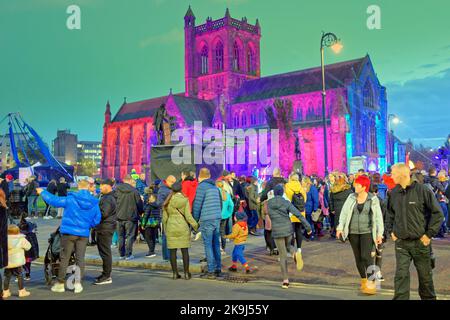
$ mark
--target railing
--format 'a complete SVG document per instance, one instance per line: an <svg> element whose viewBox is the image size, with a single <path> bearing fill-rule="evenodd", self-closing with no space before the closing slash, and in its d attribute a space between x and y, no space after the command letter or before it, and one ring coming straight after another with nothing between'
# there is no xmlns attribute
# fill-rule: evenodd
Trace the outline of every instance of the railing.
<svg viewBox="0 0 450 320"><path fill-rule="evenodd" d="M216 30L221 28L225 26L225 18L223 18L218 20L212 21L207 21L207 23L195 27L195 33L197 34L201 34L208 31L212 30ZM230 26L234 27L238 29L248 31L248 32L258 34L258 28L255 26L245 23L242 21L236 19L230 18L229 21Z"/></svg>

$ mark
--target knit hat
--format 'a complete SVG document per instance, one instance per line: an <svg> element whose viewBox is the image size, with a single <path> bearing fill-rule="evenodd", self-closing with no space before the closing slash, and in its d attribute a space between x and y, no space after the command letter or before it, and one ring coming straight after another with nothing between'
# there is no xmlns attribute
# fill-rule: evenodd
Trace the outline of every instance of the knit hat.
<svg viewBox="0 0 450 320"><path fill-rule="evenodd" d="M359 175L354 182L355 184L359 184L364 187L366 192L369 192L370 188L370 178L365 175Z"/></svg>
<svg viewBox="0 0 450 320"><path fill-rule="evenodd" d="M236 219L239 221L247 220L247 213L246 215L245 211L241 212L237 212L236 215Z"/></svg>
<svg viewBox="0 0 450 320"><path fill-rule="evenodd" d="M275 186L273 190L274 190L274 195L277 196L283 196L284 192L284 190L283 185L279 184Z"/></svg>

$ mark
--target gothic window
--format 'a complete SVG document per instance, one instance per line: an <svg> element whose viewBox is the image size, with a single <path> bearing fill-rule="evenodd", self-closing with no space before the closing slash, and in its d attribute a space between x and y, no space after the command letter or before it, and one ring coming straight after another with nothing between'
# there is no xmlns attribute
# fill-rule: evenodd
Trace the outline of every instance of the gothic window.
<svg viewBox="0 0 450 320"><path fill-rule="evenodd" d="M296 118L298 121L302 121L303 120L302 115L302 111L301 106L300 104L297 108L296 113Z"/></svg>
<svg viewBox="0 0 450 320"><path fill-rule="evenodd" d="M255 74L255 67L254 54L253 50L249 45L247 53L247 70L249 74Z"/></svg>
<svg viewBox="0 0 450 320"><path fill-rule="evenodd" d="M251 126L252 125L256 125L257 123L256 119L256 115L255 114L251 114L250 117Z"/></svg>
<svg viewBox="0 0 450 320"><path fill-rule="evenodd" d="M237 42L234 43L233 52L233 70L238 71L240 70L240 50L239 46Z"/></svg>
<svg viewBox="0 0 450 320"><path fill-rule="evenodd" d="M365 84L363 92L364 107L373 109L375 107L374 102L374 96L372 87L369 81L368 80Z"/></svg>
<svg viewBox="0 0 450 320"><path fill-rule="evenodd" d="M370 130L371 153L378 153L377 138L377 133L376 122L374 118L371 119Z"/></svg>
<svg viewBox="0 0 450 320"><path fill-rule="evenodd" d="M236 114L234 116L234 126L235 128L239 127L239 116L240 115Z"/></svg>
<svg viewBox="0 0 450 320"><path fill-rule="evenodd" d="M220 72L223 71L224 67L224 50L222 42L218 42L215 49L215 70L216 72Z"/></svg>
<svg viewBox="0 0 450 320"><path fill-rule="evenodd" d="M202 75L208 73L208 49L206 45L202 48L200 56L201 64L200 74L201 73Z"/></svg>
<svg viewBox="0 0 450 320"><path fill-rule="evenodd" d="M246 115L244 112L242 115L241 122L241 126L244 127L248 124L247 123Z"/></svg>
<svg viewBox="0 0 450 320"><path fill-rule="evenodd" d="M260 111L259 114L259 123L261 124L265 124L265 113L264 111Z"/></svg>

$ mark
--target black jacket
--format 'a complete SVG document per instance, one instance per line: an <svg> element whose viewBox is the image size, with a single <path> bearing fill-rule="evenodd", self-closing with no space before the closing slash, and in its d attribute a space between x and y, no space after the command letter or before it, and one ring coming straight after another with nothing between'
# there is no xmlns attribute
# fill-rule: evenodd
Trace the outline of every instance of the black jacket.
<svg viewBox="0 0 450 320"><path fill-rule="evenodd" d="M286 184L286 180L282 177L273 177L273 178L269 180L265 188L262 192L261 194L260 201L262 202L268 199L267 194L272 190L273 190L276 185L281 184Z"/></svg>
<svg viewBox="0 0 450 320"><path fill-rule="evenodd" d="M56 194L58 190L57 185L56 183L49 183L46 189L49 192L54 195ZM67 196L67 193L66 194Z"/></svg>
<svg viewBox="0 0 450 320"><path fill-rule="evenodd" d="M102 215L100 224L96 228L97 231L114 231L116 227L117 218L116 205L116 200L112 191L111 193L107 194L101 196L99 204L100 210Z"/></svg>
<svg viewBox="0 0 450 320"><path fill-rule="evenodd" d="M0 184L0 190L1 188L4 192L7 200L8 199L9 199L10 192L9 188L8 183L5 178Z"/></svg>
<svg viewBox="0 0 450 320"><path fill-rule="evenodd" d="M397 238L405 240L416 240L421 238L424 234L431 239L438 233L444 220L444 216L438 203L434 195L427 187L416 182L414 182L405 189L398 185L392 190L388 198L386 221L385 228L389 235L393 232Z"/></svg>
<svg viewBox="0 0 450 320"><path fill-rule="evenodd" d="M433 190L435 193L439 191L443 193L445 193L445 190L443 185L436 176L430 176L425 178L425 183L429 183L432 186Z"/></svg>
<svg viewBox="0 0 450 320"><path fill-rule="evenodd" d="M63 197L67 196L68 193L68 189L70 189L70 186L66 183L58 183L57 185L57 189L58 195L59 197Z"/></svg>
<svg viewBox="0 0 450 320"><path fill-rule="evenodd" d="M37 196L37 191L38 185L36 181L33 181L29 183L25 186L25 194L27 197L32 196Z"/></svg>
<svg viewBox="0 0 450 320"><path fill-rule="evenodd" d="M143 203L139 193L137 189L128 184L124 183L123 184L119 184L114 192L114 196L116 199L117 207L116 205L117 216L118 221L131 221L135 222L139 221L139 217L143 210Z"/></svg>
<svg viewBox="0 0 450 320"><path fill-rule="evenodd" d="M234 196L239 196L240 199L243 200L247 197L245 197L245 192L241 185L237 179L232 179L233 183L231 184L230 182L230 184L232 187Z"/></svg>
<svg viewBox="0 0 450 320"><path fill-rule="evenodd" d="M353 193L352 189L350 188L336 193L330 192L330 196L329 209L330 212L335 212L336 217L339 217L342 210L343 206L349 195Z"/></svg>
<svg viewBox="0 0 450 320"><path fill-rule="evenodd" d="M0 269L6 267L8 264L8 243L7 239L8 219L6 209L6 208L0 205Z"/></svg>

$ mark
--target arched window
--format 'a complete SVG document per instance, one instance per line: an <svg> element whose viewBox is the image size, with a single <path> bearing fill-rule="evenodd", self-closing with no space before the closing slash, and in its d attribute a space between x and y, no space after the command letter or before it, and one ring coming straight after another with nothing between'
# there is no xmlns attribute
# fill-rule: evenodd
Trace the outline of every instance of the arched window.
<svg viewBox="0 0 450 320"><path fill-rule="evenodd" d="M301 105L298 105L297 109L296 110L296 118L298 121L302 121L303 120L302 111Z"/></svg>
<svg viewBox="0 0 450 320"><path fill-rule="evenodd" d="M251 125L255 125L257 124L256 117L256 116L253 112L250 116L250 119Z"/></svg>
<svg viewBox="0 0 450 320"><path fill-rule="evenodd" d="M254 53L252 48L250 47L248 47L247 54L247 70L249 74L254 74L255 72L255 68Z"/></svg>
<svg viewBox="0 0 450 320"><path fill-rule="evenodd" d="M233 52L233 70L238 71L240 70L240 50L239 46L237 42L234 43Z"/></svg>
<svg viewBox="0 0 450 320"><path fill-rule="evenodd" d="M265 111L263 110L264 111L259 111L259 124L265 124L265 119L266 121L265 115Z"/></svg>
<svg viewBox="0 0 450 320"><path fill-rule="evenodd" d="M222 42L218 42L215 49L215 72L220 72L224 70L224 48Z"/></svg>
<svg viewBox="0 0 450 320"><path fill-rule="evenodd" d="M246 114L244 113L242 113L241 124L242 127L245 127L247 125L247 121Z"/></svg>
<svg viewBox="0 0 450 320"><path fill-rule="evenodd" d="M203 74L207 74L208 72L208 49L206 45L202 48L200 56L201 64L200 73Z"/></svg>
<svg viewBox="0 0 450 320"><path fill-rule="evenodd" d="M234 126L235 128L239 127L239 115L236 113L234 116Z"/></svg>
<svg viewBox="0 0 450 320"><path fill-rule="evenodd" d="M373 90L371 85L368 80L365 84L364 88L363 93L364 106L367 108L371 108L373 109L375 107L374 102L374 97Z"/></svg>

